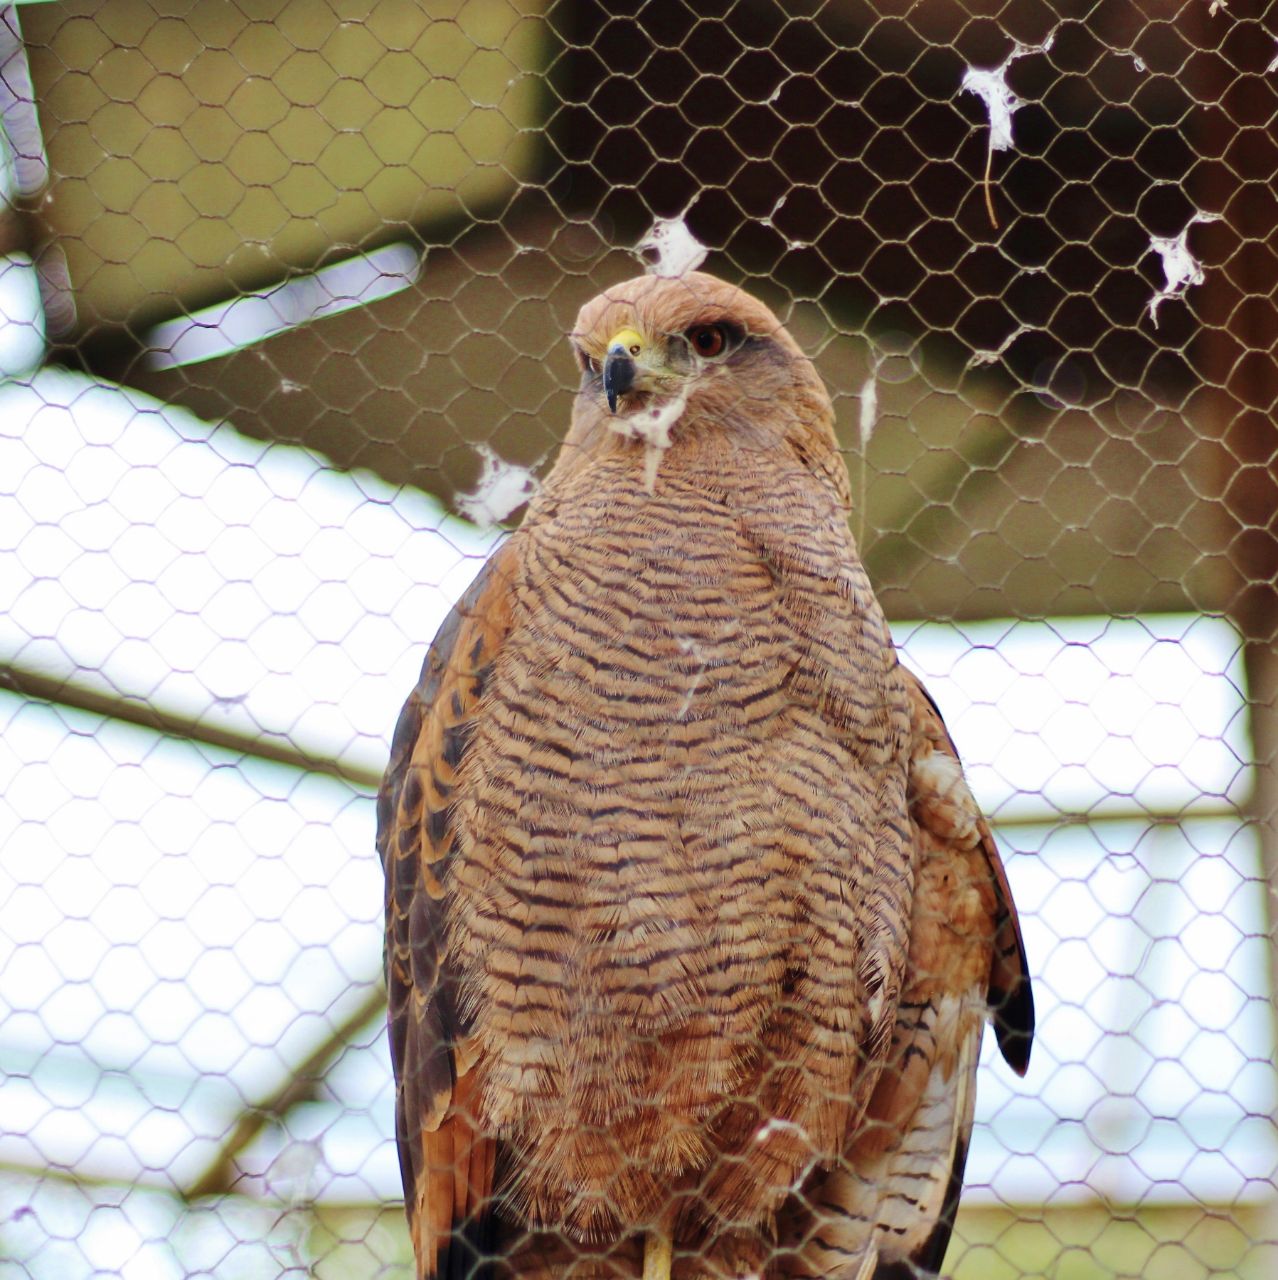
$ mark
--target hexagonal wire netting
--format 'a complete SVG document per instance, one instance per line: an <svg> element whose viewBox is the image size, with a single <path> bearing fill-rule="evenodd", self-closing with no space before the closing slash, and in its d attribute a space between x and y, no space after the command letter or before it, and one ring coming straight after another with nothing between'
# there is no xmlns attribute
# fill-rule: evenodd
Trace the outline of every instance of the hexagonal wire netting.
<svg viewBox="0 0 1278 1280"><path fill-rule="evenodd" d="M1278 1268L1272 940L1266 880L1275 870L1276 295L1278 11L1254 0L829 0L825 3L535 0L69 1L0 8L0 840L0 1277L403 1276L412 1270L396 1165L381 974L382 875L372 850L372 797L396 714L436 627L553 458L577 376L563 337L583 300L638 269L629 252L657 219L680 219L718 271L772 302L831 387L857 499L852 524L900 645L943 706L1006 856L1037 984L1041 1032L1029 1078L1016 1082L986 1046L967 1190L945 1273L960 1277L1261 1277Z"/></svg>

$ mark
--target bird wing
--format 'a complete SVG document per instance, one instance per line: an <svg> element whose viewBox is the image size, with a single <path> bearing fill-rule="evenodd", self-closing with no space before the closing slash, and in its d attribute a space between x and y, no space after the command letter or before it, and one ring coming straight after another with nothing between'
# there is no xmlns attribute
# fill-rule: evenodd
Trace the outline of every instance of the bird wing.
<svg viewBox="0 0 1278 1280"><path fill-rule="evenodd" d="M875 1280L939 1272L949 1243L962 1187L974 1113L976 1072L985 1015L992 1018L1002 1056L1020 1076L1027 1071L1034 1028L1033 998L1017 912L995 840L964 779L957 752L934 702L917 677L903 670L912 703L913 739L910 792L918 858L910 956L890 1063L867 1113L871 1120L852 1162L874 1167L880 1180L878 1221L885 1243ZM895 1236L904 1247L894 1251L887 1243Z"/></svg>
<svg viewBox="0 0 1278 1280"><path fill-rule="evenodd" d="M864 1121L841 1166L815 1178L805 1191L801 1275L835 1274L854 1262L874 1267L874 1280L903 1280L938 1271L948 1246L962 1185L973 1120L980 1041L986 1015L993 1019L1002 1055L1019 1075L1027 1070L1034 1025L1033 1001L1019 922L997 847L964 779L956 751L934 703L916 677L902 669L911 707L910 807L915 846L915 889L907 966L886 1066L870 1100Z"/></svg>
<svg viewBox="0 0 1278 1280"><path fill-rule="evenodd" d="M1035 1025L1035 1012L1027 959L1018 915L1002 860L989 825L964 782L958 754L937 706L917 676L902 667L911 698L916 741L921 738L934 748L930 759L943 761L938 772L935 763L929 771L926 756L912 761L911 790L916 822L934 837L959 849L967 849L974 841L980 855L975 864L977 876L987 878L994 894L993 945L985 996L1002 1056L1020 1077L1028 1070Z"/></svg>
<svg viewBox="0 0 1278 1280"><path fill-rule="evenodd" d="M510 629L513 553L508 542L492 557L444 622L429 650L419 681L400 714L378 800L378 847L386 877L385 971L388 993L391 1057L396 1080L396 1132L408 1217L421 1280L457 1280L474 1274L476 1259L491 1251L491 1207L496 1143L477 1129L475 1117L481 1066L468 1051L466 1029L459 1020L457 992L445 958L445 885L453 837L450 797L466 750L490 666Z"/></svg>

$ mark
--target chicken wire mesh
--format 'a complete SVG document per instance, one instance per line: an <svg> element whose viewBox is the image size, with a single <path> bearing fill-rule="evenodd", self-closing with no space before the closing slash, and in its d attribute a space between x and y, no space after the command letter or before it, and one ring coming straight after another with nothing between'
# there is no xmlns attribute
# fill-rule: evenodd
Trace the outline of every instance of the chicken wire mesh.
<svg viewBox="0 0 1278 1280"><path fill-rule="evenodd" d="M1035 1061L1025 1082L984 1064L967 1189L945 1273L957 1276L1269 1276L1278 1261L1271 904L1275 813L1274 156L1278 15L1263 3L655 3L106 3L0 8L0 505L0 833L0 1276L410 1275L396 1164L381 977L382 875L372 851L372 797L396 714L436 628L534 488L565 428L576 372L563 338L583 300L637 270L629 249L664 218L709 249L709 267L773 302L832 390L857 500L853 526L903 652L939 698L1003 848L1025 927L1041 1013Z"/></svg>

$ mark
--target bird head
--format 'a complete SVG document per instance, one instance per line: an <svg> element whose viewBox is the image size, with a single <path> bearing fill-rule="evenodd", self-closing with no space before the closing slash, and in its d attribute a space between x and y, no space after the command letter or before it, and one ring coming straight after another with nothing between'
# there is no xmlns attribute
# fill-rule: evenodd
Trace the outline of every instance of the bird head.
<svg viewBox="0 0 1278 1280"><path fill-rule="evenodd" d="M574 415L574 434L593 434L602 428L665 450L675 437L711 430L734 431L755 442L763 432L774 444L798 422L833 442L830 400L813 366L769 308L743 290L700 271L676 277L644 276L611 287L581 309L571 338L583 376Z"/></svg>
<svg viewBox="0 0 1278 1280"><path fill-rule="evenodd" d="M745 332L739 323L725 319L698 321L681 332L651 329L647 334L628 324L610 336L603 343L601 356L586 354L585 367L590 374L598 373L605 401L612 415L625 407L627 397L678 395L704 376L713 363L723 361L744 343Z"/></svg>

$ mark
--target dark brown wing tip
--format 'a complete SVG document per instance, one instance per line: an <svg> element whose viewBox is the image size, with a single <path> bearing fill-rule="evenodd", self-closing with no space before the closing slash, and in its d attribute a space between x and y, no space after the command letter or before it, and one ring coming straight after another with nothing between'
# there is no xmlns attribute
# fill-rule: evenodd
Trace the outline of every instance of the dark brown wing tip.
<svg viewBox="0 0 1278 1280"><path fill-rule="evenodd" d="M443 1274L446 1280L488 1280L497 1273L494 1265L495 1235L495 1221L491 1211L485 1210L482 1214L471 1217L456 1226L447 1251L447 1261Z"/></svg>
<svg viewBox="0 0 1278 1280"><path fill-rule="evenodd" d="M1032 995L1027 984L1009 996L1003 993L992 993L1001 1012L995 1017L995 1033L1000 1052L1008 1066L1020 1077L1025 1077L1030 1064L1034 1031L1034 1008Z"/></svg>
<svg viewBox="0 0 1278 1280"><path fill-rule="evenodd" d="M1034 1001L1023 944L1018 937L1020 979L1010 990L991 984L988 996L998 1046L1005 1061L1018 1076L1025 1077L1030 1064L1036 1021Z"/></svg>

